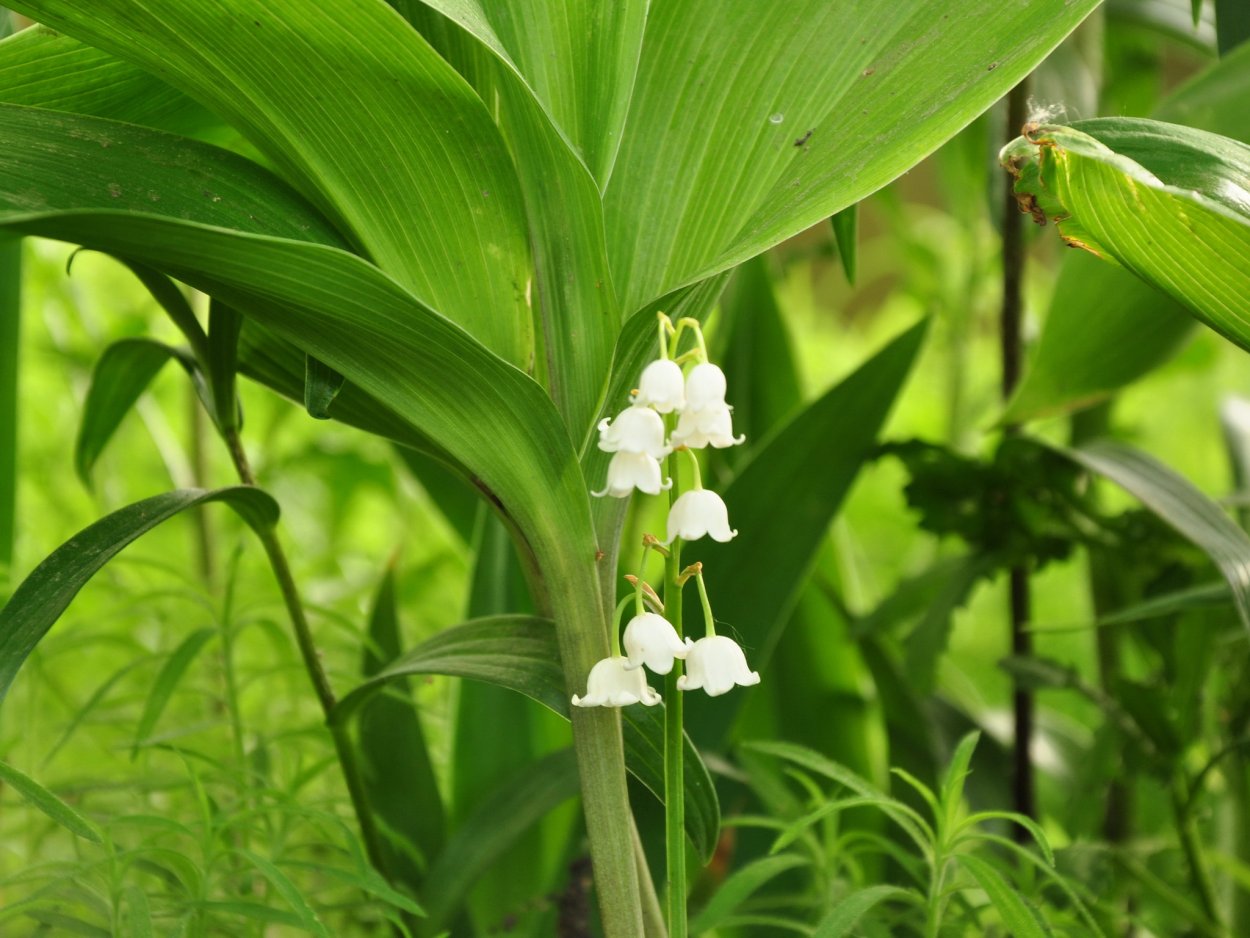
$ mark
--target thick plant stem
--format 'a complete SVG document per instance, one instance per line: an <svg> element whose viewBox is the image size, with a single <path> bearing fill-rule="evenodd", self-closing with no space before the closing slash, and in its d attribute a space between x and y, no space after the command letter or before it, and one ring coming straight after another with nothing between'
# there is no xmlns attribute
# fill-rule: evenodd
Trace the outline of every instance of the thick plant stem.
<svg viewBox="0 0 1250 938"><path fill-rule="evenodd" d="M676 683L683 667L677 659L672 670L666 677L665 710L665 809L668 924L670 938L687 938L686 903L687 886L686 879L684 807L683 697ZM683 635L682 619L681 564L681 539L675 539L666 562L665 610L667 617L679 636Z"/></svg>
<svg viewBox="0 0 1250 938"><path fill-rule="evenodd" d="M1004 174L1005 184L1002 224L1002 276L1001 335L1002 391L1004 399L1009 399L1019 381L1022 361L1022 289L1025 265L1023 237L1023 218L1014 196L1012 176ZM1013 810L1030 817L1036 817L1034 769L1031 758L1031 746L1034 729L1034 697L1030 691L1018 685L1013 693L1014 753ZM1019 565L1011 569L1009 575L1011 646L1015 657L1029 657L1032 653L1032 639L1027 627L1030 616L1030 596L1027 570ZM1008 95L1007 141L1014 139L1026 118L1029 81L1026 77ZM1026 843L1030 840L1027 830L1015 825L1012 833L1019 842ZM1008 426L1006 432L1012 434L1019 431L1016 426Z"/></svg>
<svg viewBox="0 0 1250 938"><path fill-rule="evenodd" d="M322 663L288 562L274 529L270 528L258 533L281 593L296 639L303 663L330 730L346 785L368 857L376 869L385 874L386 870L381 835L368 804L356 751L344 722L331 719L337 701ZM256 485L255 480L237 431L229 430L223 435L240 480L244 485Z"/></svg>

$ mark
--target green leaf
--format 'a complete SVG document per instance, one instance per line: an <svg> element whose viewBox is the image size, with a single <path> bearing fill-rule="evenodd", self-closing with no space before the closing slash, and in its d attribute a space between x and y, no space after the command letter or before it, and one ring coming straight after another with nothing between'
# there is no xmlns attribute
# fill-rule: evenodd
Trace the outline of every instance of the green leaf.
<svg viewBox="0 0 1250 938"><path fill-rule="evenodd" d="M21 239L0 235L0 599L7 598L15 538L16 501L18 478L18 376L20 343L22 248Z"/></svg>
<svg viewBox="0 0 1250 938"><path fill-rule="evenodd" d="M964 783L969 773L972 756L980 739L980 731L974 731L965 735L959 742L943 775L940 786L939 800L945 816L947 826L953 824L959 811L964 791Z"/></svg>
<svg viewBox="0 0 1250 938"><path fill-rule="evenodd" d="M1216 504L1184 478L1146 454L1120 443L1109 441L1097 441L1081 447L1061 451L1088 469L1108 479L1141 501L1148 509L1207 554L1228 581L1238 613L1244 625L1250 628L1250 537Z"/></svg>
<svg viewBox="0 0 1250 938"><path fill-rule="evenodd" d="M862 888L843 897L817 926L811 938L843 938L858 921L865 914L874 906L887 899L908 896L907 891L898 887L882 885Z"/></svg>
<svg viewBox="0 0 1250 938"><path fill-rule="evenodd" d="M530 275L523 208L511 160L487 109L466 82L418 34L382 3L330 0L308 5L276 5L259 0L227 0L207 6L194 0L171 0L137 15L129 0L105 0L87 8L70 0L23 0L18 7L36 20L155 73L226 119L336 221L341 230L388 274L512 363L525 367L532 356L532 327L524 290Z"/></svg>
<svg viewBox="0 0 1250 938"><path fill-rule="evenodd" d="M185 509L209 502L220 501L230 505L250 525L258 530L272 526L278 519L278 505L267 493L252 487L239 486L212 490L185 489L157 495L125 507L90 525L57 549L35 568L0 611L0 700L4 696L25 659L57 620L73 598L92 576L133 540Z"/></svg>
<svg viewBox="0 0 1250 938"><path fill-rule="evenodd" d="M854 285L857 267L858 220L856 203L848 206L830 218L833 233L835 249L841 261L848 283Z"/></svg>
<svg viewBox="0 0 1250 938"><path fill-rule="evenodd" d="M626 130L603 200L611 266L625 310L633 310L670 291L730 267L853 204L904 172L1005 94L1096 6L1095 0L1042 0L1022 6L985 0L943 5L940 17L926 0L900 0L883 7L800 0L764 24L751 6L728 7L717 0L689 0L650 7Z"/></svg>
<svg viewBox="0 0 1250 938"><path fill-rule="evenodd" d="M125 899L126 919L128 926L127 934L132 938L154 938L155 933L151 916L151 910L146 893L138 886L130 885L123 890L123 895Z"/></svg>
<svg viewBox="0 0 1250 938"><path fill-rule="evenodd" d="M305 356L304 406L309 415L317 419L330 419L329 408L341 391L345 380L343 376L312 356Z"/></svg>
<svg viewBox="0 0 1250 938"><path fill-rule="evenodd" d="M1084 252L1071 252L1064 261L1047 313L1045 324L1025 377L1002 419L1006 422L1018 422L1093 403L1144 375L1172 356L1193 331L1193 323L1181 303L1117 266L1099 263ZM1250 111L1244 105L1250 90L1250 45L1217 62L1174 92L1155 112L1156 118L1194 127L1250 143Z"/></svg>
<svg viewBox="0 0 1250 938"><path fill-rule="evenodd" d="M188 134L221 124L211 112L149 73L42 25L22 30L0 42L0 102L98 116Z"/></svg>
<svg viewBox="0 0 1250 938"><path fill-rule="evenodd" d="M417 674L439 674L483 681L521 693L568 718L570 705L559 661L559 651L551 621L535 616L488 616L442 631L404 654L340 699L332 720L347 720L368 697L389 681ZM663 792L663 708L635 706L621 709L628 769L659 798ZM700 756L687 738L686 747L686 829L692 843L705 859L711 856L719 829L719 812L714 787Z"/></svg>
<svg viewBox="0 0 1250 938"><path fill-rule="evenodd" d="M441 850L445 837L445 813L426 739L408 681L400 680L365 703L361 711L357 738L366 799L387 836L383 843L385 869L392 881L403 884L415 893L419 888L422 871ZM368 625L368 642L363 653L362 676L369 679L400 653L401 645L394 567L389 565L374 597Z"/></svg>
<svg viewBox="0 0 1250 938"><path fill-rule="evenodd" d="M524 831L559 804L577 795L579 789L577 767L572 750L566 749L551 754L530 765L503 784L457 829L427 876L422 896L430 930L436 931L447 922L477 877Z"/></svg>
<svg viewBox="0 0 1250 938"><path fill-rule="evenodd" d="M708 902L689 923L689 935L697 936L721 926L730 915L747 899L769 881L788 870L809 865L809 859L793 854L783 854L754 861L737 870L722 883Z"/></svg>
<svg viewBox="0 0 1250 938"><path fill-rule="evenodd" d="M75 447L75 466L81 481L89 486L94 465L123 419L167 361L174 359L190 373L195 373L196 366L191 356L180 350L156 341L144 338L127 338L109 345L96 363L87 392Z"/></svg>
<svg viewBox="0 0 1250 938"><path fill-rule="evenodd" d="M208 356L204 364L207 371L212 392L212 416L219 430L224 434L236 430L241 424L240 406L236 388L236 375L238 368L238 345L243 319L237 311L217 299L213 299L209 307Z"/></svg>
<svg viewBox="0 0 1250 938"><path fill-rule="evenodd" d="M103 836L97 827L59 798L32 779L0 760L0 779L23 797L26 801L63 827L78 836L97 844L104 842Z"/></svg>
<svg viewBox="0 0 1250 938"><path fill-rule="evenodd" d="M705 581L723 632L735 636L747 650L752 666L767 678L767 663L828 528L861 465L871 455L878 434L922 344L927 320L904 332L851 375L754 448L749 462L737 473L723 495L739 537L728 544L699 545ZM720 744L746 694L739 692L711 707L687 707L687 728L693 738L704 744Z"/></svg>
<svg viewBox="0 0 1250 938"><path fill-rule="evenodd" d="M203 646L218 633L214 628L203 628L189 634L169 656L151 686L137 727L131 753L132 760L137 756L140 748L150 736L182 678Z"/></svg>
<svg viewBox="0 0 1250 938"><path fill-rule="evenodd" d="M247 859L269 882L277 893L287 902L298 917L301 927L313 934L329 938L329 932L300 890L283 871L268 859L250 850L238 850L239 854Z"/></svg>
<svg viewBox="0 0 1250 938"><path fill-rule="evenodd" d="M1004 148L1002 159L1017 177L1017 196L1033 201L1035 217L1059 218L1057 226L1064 240L1120 264L1185 305L1196 316L1241 346L1250 348L1250 318L1245 297L1250 294L1250 267L1244 260L1250 253L1250 148L1230 139L1180 126L1139 119L1106 118L1067 126L1043 125Z"/></svg>
<svg viewBox="0 0 1250 938"><path fill-rule="evenodd" d="M1225 55L1250 38L1250 8L1238 0L1214 0L1219 54Z"/></svg>
<svg viewBox="0 0 1250 938"><path fill-rule="evenodd" d="M962 854L957 857L959 863L975 880L986 893L1008 931L1015 938L1047 938L1048 930L1043 928L1036 917L1025 904L1020 896L994 868L984 861L972 855Z"/></svg>

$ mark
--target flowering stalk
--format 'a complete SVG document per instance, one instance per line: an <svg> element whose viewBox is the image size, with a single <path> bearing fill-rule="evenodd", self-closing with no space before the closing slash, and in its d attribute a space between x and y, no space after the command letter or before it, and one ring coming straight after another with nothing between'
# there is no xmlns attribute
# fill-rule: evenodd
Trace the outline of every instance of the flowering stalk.
<svg viewBox="0 0 1250 938"><path fill-rule="evenodd" d="M686 880L684 802L683 695L677 690L682 668L677 661L665 679L665 796L667 891L669 938L687 938L686 905L687 884ZM678 635L682 637L681 554L682 541L678 538L673 540L666 563L665 605L668 619ZM678 485L674 485L670 498L676 501Z"/></svg>

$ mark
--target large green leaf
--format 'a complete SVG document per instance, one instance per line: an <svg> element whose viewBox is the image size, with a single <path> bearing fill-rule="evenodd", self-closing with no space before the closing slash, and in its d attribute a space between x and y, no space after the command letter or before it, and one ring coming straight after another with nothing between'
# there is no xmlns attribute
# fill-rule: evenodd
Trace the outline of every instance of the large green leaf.
<svg viewBox="0 0 1250 938"><path fill-rule="evenodd" d="M218 119L196 102L134 65L43 26L33 26L0 42L0 101L109 118L188 134L219 123Z"/></svg>
<svg viewBox="0 0 1250 938"><path fill-rule="evenodd" d="M492 350L524 367L532 357L532 328L525 293L530 274L522 203L510 157L486 108L465 81L397 14L379 0L326 0L313 4L274 4L256 0L225 0L207 5L193 0L169 0L153 8L127 0L106 0L86 6L69 0L27 0L13 5L39 21L152 72L230 121L385 271L439 311L461 323Z"/></svg>
<svg viewBox="0 0 1250 938"><path fill-rule="evenodd" d="M182 511L211 501L222 501L234 508L252 527L260 529L272 526L278 519L278 506L268 494L254 487L239 486L213 490L185 489L154 496L118 510L86 528L51 554L30 573L0 612L0 700L4 696L23 662L90 578L120 551L138 537Z"/></svg>
<svg viewBox="0 0 1250 938"><path fill-rule="evenodd" d="M1134 381L1168 359L1191 333L1195 325L1180 303L1118 266L1098 262L1084 252L1072 252L1064 261L1046 316L1045 324L1027 372L1003 419L1016 422L1091 403ZM1212 65L1169 97L1154 114L1157 118L1202 129L1250 143L1250 109L1244 105L1250 93L1250 45Z"/></svg>
<svg viewBox="0 0 1250 938"><path fill-rule="evenodd" d="M1067 242L1119 263L1186 306L1192 313L1236 343L1250 348L1250 159L1250 147L1224 137L1175 125L1139 119L1110 118L1079 122L1073 126L1039 125L1004 149L1003 162L1018 176L1016 191L1039 219L1052 219Z"/></svg>
<svg viewBox="0 0 1250 938"><path fill-rule="evenodd" d="M727 5L716 0L654 4L649 12L635 87L619 155L604 195L610 260L624 310L633 310L675 288L731 266L858 201L911 167L1009 90L1097 5L1097 0L1042 0L1013 4L984 0L942 5L940 14L927 0L901 0L887 4L800 0L762 15L755 5Z"/></svg>
<svg viewBox="0 0 1250 938"><path fill-rule="evenodd" d="M880 430L921 346L927 324L924 320L900 335L859 369L797 415L760 446L723 494L734 526L740 535L728 544L699 543L699 552L719 629L738 638L750 655L752 665L768 679L767 663L828 528L864 461L870 457ZM746 693L715 701L715 706L687 705L687 727L700 744L713 745L721 743Z"/></svg>
<svg viewBox="0 0 1250 938"><path fill-rule="evenodd" d="M1250 537L1215 503L1184 478L1146 454L1120 443L1109 441L1097 441L1077 448L1062 450L1065 454L1092 471L1107 478L1137 498L1161 519L1208 554L1229 583L1237 610L1243 622L1250 629Z"/></svg>
<svg viewBox="0 0 1250 938"><path fill-rule="evenodd" d="M500 615L482 618L445 630L399 657L341 699L333 719L347 720L363 702L388 682L414 675L440 674L487 682L525 695L567 718L572 711L559 665L555 633L549 620L531 616ZM628 770L659 798L663 798L663 709L637 705L621 710L624 723ZM719 809L711 779L698 753L687 738L686 749L686 810L687 834L705 860L711 857L719 829Z"/></svg>

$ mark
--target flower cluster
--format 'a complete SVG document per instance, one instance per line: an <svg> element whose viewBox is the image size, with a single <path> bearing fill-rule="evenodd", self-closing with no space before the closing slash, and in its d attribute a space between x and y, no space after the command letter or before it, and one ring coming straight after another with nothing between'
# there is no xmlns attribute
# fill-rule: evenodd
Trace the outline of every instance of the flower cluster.
<svg viewBox="0 0 1250 938"><path fill-rule="evenodd" d="M604 490L593 495L627 497L635 490L654 496L673 487L673 479L664 475L660 462L684 451L690 461L694 483L684 491L674 491L667 518L667 540L645 537L643 561L651 548L671 558L669 548L679 552L680 543L706 537L728 543L738 532L730 528L727 505L717 493L703 488L696 449L723 448L743 443L744 436L733 436L732 409L725 401L726 379L722 369L708 361L701 328L695 320L681 320L677 329L660 313L660 358L645 366L630 405L614 418L599 422L599 449L612 454ZM675 681L679 691L702 689L716 697L735 687L759 684L759 674L750 670L742 648L730 638L716 634L700 563L671 578L667 588L678 590L692 577L697 578L704 611L706 636L695 641L681 637L671 622L658 612L644 612L644 593L662 611L659 599L639 575L633 578L635 614L625 626L622 655L616 625L612 631L613 655L596 663L588 676L586 696L572 696L576 707L654 705L662 698L647 684L643 666L660 676L671 673L677 661L684 661L685 671ZM682 329L692 328L698 347L677 358ZM682 362L693 362L687 374Z"/></svg>

